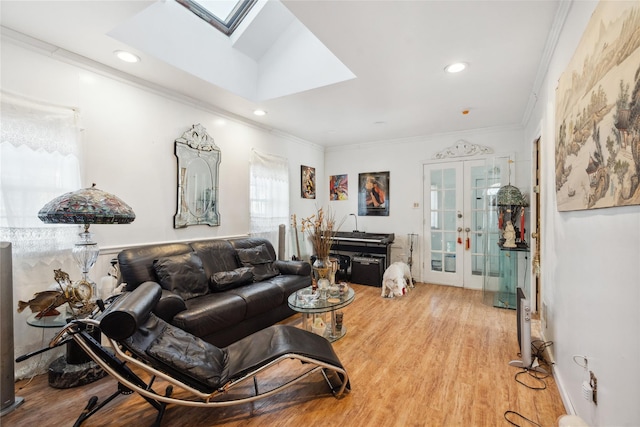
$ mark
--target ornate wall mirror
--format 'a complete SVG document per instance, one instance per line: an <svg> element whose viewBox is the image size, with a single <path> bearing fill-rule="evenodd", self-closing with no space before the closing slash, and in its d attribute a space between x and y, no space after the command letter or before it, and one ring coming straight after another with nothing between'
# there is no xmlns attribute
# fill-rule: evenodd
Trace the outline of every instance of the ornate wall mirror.
<svg viewBox="0 0 640 427"><path fill-rule="evenodd" d="M174 228L182 228L192 225L204 224L217 227L220 223L218 208L218 187L219 167L221 160L221 151L215 144L213 138L208 135L205 128L200 124L195 124L179 138L175 140L175 154L178 160L178 189L177 212L174 218Z"/></svg>

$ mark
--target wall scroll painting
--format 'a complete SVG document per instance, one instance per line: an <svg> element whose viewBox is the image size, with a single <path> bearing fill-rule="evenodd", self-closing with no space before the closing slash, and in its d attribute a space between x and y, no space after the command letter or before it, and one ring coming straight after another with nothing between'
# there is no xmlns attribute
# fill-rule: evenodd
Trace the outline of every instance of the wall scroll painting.
<svg viewBox="0 0 640 427"><path fill-rule="evenodd" d="M555 170L557 203L559 211L581 210L640 204L640 31L640 2L600 2L594 12L571 61L560 78L556 92L556 113Z"/></svg>

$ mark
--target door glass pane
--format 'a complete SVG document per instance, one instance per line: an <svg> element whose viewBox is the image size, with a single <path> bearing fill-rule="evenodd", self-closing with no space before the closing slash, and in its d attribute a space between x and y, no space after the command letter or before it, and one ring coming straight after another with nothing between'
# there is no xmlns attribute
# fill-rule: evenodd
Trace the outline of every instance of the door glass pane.
<svg viewBox="0 0 640 427"><path fill-rule="evenodd" d="M443 247L442 238L442 232L432 232L431 235L431 247L433 251L441 251Z"/></svg>
<svg viewBox="0 0 640 427"><path fill-rule="evenodd" d="M446 169L443 171L444 177L444 188L451 189L455 189L456 187L456 173L455 169L451 168L450 169Z"/></svg>
<svg viewBox="0 0 640 427"><path fill-rule="evenodd" d="M448 232L445 235L444 239L445 243L445 248L446 252L451 253L455 253L456 249L456 243L457 237L456 233Z"/></svg>
<svg viewBox="0 0 640 427"><path fill-rule="evenodd" d="M473 166L470 170L470 183L469 206L471 206L471 222L470 226L471 230L471 275L482 275L484 263L484 246L483 242L485 237L483 235L485 224L486 212L485 207L487 191L487 182L491 181L491 177L487 166Z"/></svg>
<svg viewBox="0 0 640 427"><path fill-rule="evenodd" d="M442 170L433 170L432 172L431 170L431 175L430 180L431 178L431 184L432 188L440 189L443 187L442 182Z"/></svg>
<svg viewBox="0 0 640 427"><path fill-rule="evenodd" d="M445 272L455 273L456 271L456 255L454 254L446 254L444 260L444 268Z"/></svg>
<svg viewBox="0 0 640 427"><path fill-rule="evenodd" d="M444 217L444 229L447 230L455 230L456 228L457 215L455 211L446 211L443 213Z"/></svg>
<svg viewBox="0 0 640 427"><path fill-rule="evenodd" d="M431 252L431 269L434 271L441 271L443 270L442 259L442 253L436 252Z"/></svg>
<svg viewBox="0 0 640 427"><path fill-rule="evenodd" d="M444 208L446 209L455 210L456 208L456 193L455 189L451 190L446 190L444 193Z"/></svg>
<svg viewBox="0 0 640 427"><path fill-rule="evenodd" d="M430 171L430 215L431 219L430 252L430 256L431 270L440 272L447 271L455 271L455 264L452 269L448 268L445 269L445 253L450 252L455 252L455 247L457 220L456 191L456 168L446 168L444 169L435 169Z"/></svg>

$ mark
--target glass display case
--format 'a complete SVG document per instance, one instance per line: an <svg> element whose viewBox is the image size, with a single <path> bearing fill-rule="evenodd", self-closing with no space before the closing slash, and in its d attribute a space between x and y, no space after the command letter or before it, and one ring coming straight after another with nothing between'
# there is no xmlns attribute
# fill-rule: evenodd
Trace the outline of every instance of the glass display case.
<svg viewBox="0 0 640 427"><path fill-rule="evenodd" d="M516 309L516 287L522 287L527 296L529 292L529 272L527 271L529 254L528 244L524 240L524 224L518 221L525 217L526 206L515 207L500 205L498 198L500 188L513 187L504 182L499 186L488 190L485 198L486 220L484 237L485 245L483 288L483 300L485 304L501 308ZM505 228L507 220L512 220L521 228L516 228L514 233L515 237L512 244L506 242ZM498 168L503 171L508 171L512 162L501 159L494 159L487 169ZM510 176L510 172L498 174L504 177ZM519 212L516 218L515 212Z"/></svg>
<svg viewBox="0 0 640 427"><path fill-rule="evenodd" d="M517 287L522 287L527 296L529 292L528 279L528 274L526 270L528 263L528 256L529 250L520 248L513 249L505 248L500 248L498 252L498 260L499 274L495 277L485 281L486 286L483 291L485 302L495 307L511 309L516 309L516 291Z"/></svg>

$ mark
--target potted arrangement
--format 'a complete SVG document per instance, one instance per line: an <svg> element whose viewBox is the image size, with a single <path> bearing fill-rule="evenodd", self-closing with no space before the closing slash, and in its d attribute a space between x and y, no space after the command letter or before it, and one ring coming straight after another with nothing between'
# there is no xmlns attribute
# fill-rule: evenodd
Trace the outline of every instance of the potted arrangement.
<svg viewBox="0 0 640 427"><path fill-rule="evenodd" d="M311 242L316 258L313 263L314 277L316 280L329 278L331 267L331 263L329 257L329 253L333 242L333 238L338 228L334 215L331 211L325 212L323 208L319 208L315 214L301 220L301 230L308 238Z"/></svg>

